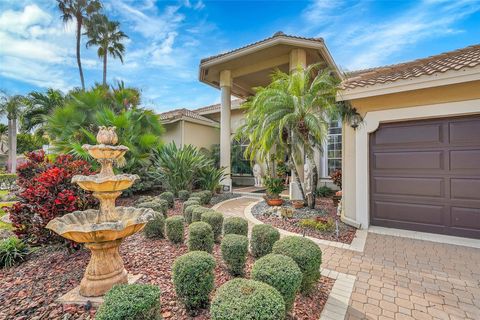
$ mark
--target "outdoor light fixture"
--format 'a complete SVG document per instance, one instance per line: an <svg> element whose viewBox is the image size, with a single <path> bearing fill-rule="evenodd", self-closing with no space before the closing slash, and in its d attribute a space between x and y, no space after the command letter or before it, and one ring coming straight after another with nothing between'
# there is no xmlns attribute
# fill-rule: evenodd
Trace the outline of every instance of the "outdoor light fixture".
<svg viewBox="0 0 480 320"><path fill-rule="evenodd" d="M361 116L361 115L356 112L352 117L350 126L355 130L360 124L363 120Z"/></svg>

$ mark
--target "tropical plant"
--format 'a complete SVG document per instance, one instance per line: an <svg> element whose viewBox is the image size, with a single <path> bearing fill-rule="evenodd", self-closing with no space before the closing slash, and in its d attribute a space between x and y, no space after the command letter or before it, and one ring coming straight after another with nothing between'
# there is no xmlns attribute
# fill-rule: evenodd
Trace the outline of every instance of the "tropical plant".
<svg viewBox="0 0 480 320"><path fill-rule="evenodd" d="M19 133L17 136L17 153L22 154L26 152L30 152L35 151L41 149L43 145L48 143L47 139L41 136L35 134L25 133Z"/></svg>
<svg viewBox="0 0 480 320"><path fill-rule="evenodd" d="M87 28L86 34L90 40L86 43L87 48L94 45L98 47L97 53L98 57L103 59L103 86L107 85L106 79L107 75L107 58L109 55L113 58L118 58L123 64L123 56L125 51L125 47L123 43L121 43L122 40L129 39L127 35L119 29L120 23L116 21L110 21L107 16L100 14L94 14L86 24Z"/></svg>
<svg viewBox="0 0 480 320"><path fill-rule="evenodd" d="M264 185L266 189L267 196L273 199L277 199L280 197L280 193L284 190L284 184L283 180L284 179L266 176L264 178Z"/></svg>
<svg viewBox="0 0 480 320"><path fill-rule="evenodd" d="M55 109L64 105L66 98L60 90L49 88L45 93L33 91L26 96L26 108L21 117L21 130L27 132L34 130L39 135L43 135L43 128L47 121L47 116L51 114Z"/></svg>
<svg viewBox="0 0 480 320"><path fill-rule="evenodd" d="M286 153L289 155L288 167L294 174L304 200L306 200L306 193L300 180L297 168L301 165L304 153L312 167L312 182L315 187L318 181L318 169L314 160L314 150L320 147L326 136L329 123L328 119L342 117L344 114L336 102L339 80L330 70L319 70L319 65L311 65L306 68L299 67L289 74L279 71L273 73L271 82L268 86L256 88L256 95L246 102L243 107L246 111L245 124L238 129L237 136L249 138L250 143L246 150L246 154L252 159L269 160L271 155L275 154L280 156ZM311 206L315 204L314 198L310 203Z"/></svg>
<svg viewBox="0 0 480 320"><path fill-rule="evenodd" d="M6 144L6 143L8 140L8 130L9 132L8 126L4 124L0 124L0 153L4 154L7 150L5 150Z"/></svg>
<svg viewBox="0 0 480 320"><path fill-rule="evenodd" d="M58 7L62 14L62 19L66 24L74 19L76 20L76 55L77 63L79 70L80 78L81 82L82 90L85 90L85 85L80 55L81 32L84 22L88 20L93 14L97 13L101 10L102 6L101 2L97 0L57 0Z"/></svg>
<svg viewBox="0 0 480 320"><path fill-rule="evenodd" d="M203 167L198 173L198 179L197 177L198 184L201 189L208 190L214 192L220 185L220 181L224 178L225 174L225 168L216 168L213 164L208 166Z"/></svg>
<svg viewBox="0 0 480 320"><path fill-rule="evenodd" d="M3 93L0 99L0 116L6 115L8 120L8 168L11 173L15 173L17 165L17 120L21 115L24 109L25 105L25 98L20 95L9 96Z"/></svg>
<svg viewBox="0 0 480 320"><path fill-rule="evenodd" d="M26 243L15 237L10 237L5 239L1 240L0 245L0 268L7 268L12 266L16 263L23 261L28 254L30 253L30 249Z"/></svg>
<svg viewBox="0 0 480 320"><path fill-rule="evenodd" d="M340 189L342 189L342 171L339 169L337 169L331 173L330 176L331 179L334 184Z"/></svg>

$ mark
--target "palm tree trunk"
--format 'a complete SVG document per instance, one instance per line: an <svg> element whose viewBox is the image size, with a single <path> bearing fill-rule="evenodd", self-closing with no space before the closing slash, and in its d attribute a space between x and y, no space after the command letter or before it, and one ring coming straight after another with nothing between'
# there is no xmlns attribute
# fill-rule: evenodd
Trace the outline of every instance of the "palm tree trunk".
<svg viewBox="0 0 480 320"><path fill-rule="evenodd" d="M17 119L15 118L11 120L12 122L12 156L11 169L11 173L16 173L17 163Z"/></svg>
<svg viewBox="0 0 480 320"><path fill-rule="evenodd" d="M12 130L12 126L11 121L12 120L8 119L8 153L7 168L8 172L13 172L11 171L12 167L12 135L13 137Z"/></svg>
<svg viewBox="0 0 480 320"><path fill-rule="evenodd" d="M103 65L103 86L106 87L107 83L106 85L107 68L107 58L106 49L104 50Z"/></svg>
<svg viewBox="0 0 480 320"><path fill-rule="evenodd" d="M313 152L309 152L306 154L309 162L312 167L312 187L311 200L308 204L311 209L314 209L315 205L315 189L317 188L318 180L318 168L315 162L315 160L313 156Z"/></svg>
<svg viewBox="0 0 480 320"><path fill-rule="evenodd" d="M76 40L76 52L77 64L79 69L80 77L81 82L82 90L85 90L85 86L83 72L81 63L80 52L81 32L81 28L82 24L81 19L79 20L77 16L77 21Z"/></svg>
<svg viewBox="0 0 480 320"><path fill-rule="evenodd" d="M293 150L291 146L288 146L288 152L290 156L289 163L288 161L290 169L293 171L295 178L296 181L295 182L297 183L301 193L303 201L305 202L306 200L305 192L304 192L302 183L300 179L295 161L295 156L294 158Z"/></svg>

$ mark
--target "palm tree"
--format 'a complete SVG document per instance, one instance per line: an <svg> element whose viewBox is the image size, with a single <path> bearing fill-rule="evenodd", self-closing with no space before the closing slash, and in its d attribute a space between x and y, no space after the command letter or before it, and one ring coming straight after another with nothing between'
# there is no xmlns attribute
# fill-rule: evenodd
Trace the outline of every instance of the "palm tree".
<svg viewBox="0 0 480 320"><path fill-rule="evenodd" d="M45 124L47 119L46 117L52 113L56 108L63 106L66 98L61 91L50 88L46 93L38 92L34 91L28 94L27 99L27 107L21 117L21 130L27 132L35 129L39 135L43 135L43 127Z"/></svg>
<svg viewBox="0 0 480 320"><path fill-rule="evenodd" d="M8 168L11 173L15 173L16 171L17 161L16 157L17 149L17 120L21 113L24 108L25 103L25 99L22 95L8 96L4 94L1 99L0 104L0 115L6 115L8 120Z"/></svg>
<svg viewBox="0 0 480 320"><path fill-rule="evenodd" d="M82 90L85 90L85 85L80 55L81 31L84 22L88 20L90 16L100 11L102 7L101 1L96 0L57 0L58 6L62 14L62 20L66 23L74 19L75 17L76 23L76 55L77 63L79 70Z"/></svg>
<svg viewBox="0 0 480 320"><path fill-rule="evenodd" d="M119 29L120 23L116 21L110 21L105 15L97 14L92 17L92 18L87 25L87 30L86 34L90 40L86 43L87 48L91 46L98 46L97 54L99 58L103 58L103 85L106 86L107 66L107 59L108 55L114 58L119 58L123 64L123 55L125 51L125 47L121 41L129 37Z"/></svg>
<svg viewBox="0 0 480 320"><path fill-rule="evenodd" d="M286 152L289 156L289 168L294 172L304 200L306 200L306 194L299 178L297 168L302 162L304 153L313 169L312 179L315 188L318 181L318 169L314 159L314 150L321 147L322 142L326 139L329 119L341 117L342 113L335 101L339 80L331 75L329 70L319 70L317 65L312 65L306 68L299 67L290 74L277 71L272 75L272 81L268 86L257 88L256 93L245 105L246 111L246 123L238 130L252 142L246 150L252 159L259 157L263 159L268 159L272 153L279 154ZM310 206L315 205L313 191L309 202Z"/></svg>

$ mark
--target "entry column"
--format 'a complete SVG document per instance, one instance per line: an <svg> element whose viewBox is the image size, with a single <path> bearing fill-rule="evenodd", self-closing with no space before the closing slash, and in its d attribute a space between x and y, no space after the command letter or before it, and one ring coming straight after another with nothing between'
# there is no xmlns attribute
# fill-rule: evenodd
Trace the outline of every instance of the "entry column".
<svg viewBox="0 0 480 320"><path fill-rule="evenodd" d="M220 166L225 168L225 178L221 182L224 191L232 192L231 165L231 93L232 79L230 70L223 70L220 74L221 103L220 136Z"/></svg>

